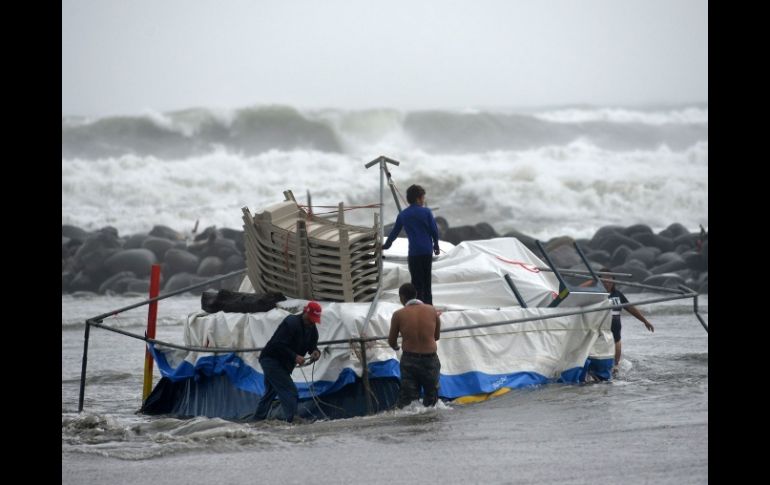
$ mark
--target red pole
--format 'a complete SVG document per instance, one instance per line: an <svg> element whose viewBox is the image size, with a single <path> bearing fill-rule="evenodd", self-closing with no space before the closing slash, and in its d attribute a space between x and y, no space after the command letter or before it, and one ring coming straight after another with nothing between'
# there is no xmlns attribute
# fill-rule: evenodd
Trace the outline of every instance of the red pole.
<svg viewBox="0 0 770 485"><path fill-rule="evenodd" d="M150 394L152 387L153 359L149 349L146 349L145 359L143 392L142 401L144 402ZM149 304L147 329L146 336L154 339L156 334L157 306L157 300ZM159 288L160 272L161 268L159 264L154 264L151 271L150 288L149 295L151 299L159 295Z"/></svg>

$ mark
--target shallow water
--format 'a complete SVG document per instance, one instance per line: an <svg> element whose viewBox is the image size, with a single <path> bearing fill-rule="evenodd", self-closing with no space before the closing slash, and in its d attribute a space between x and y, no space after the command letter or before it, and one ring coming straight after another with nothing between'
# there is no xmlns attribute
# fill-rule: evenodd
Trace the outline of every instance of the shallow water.
<svg viewBox="0 0 770 485"><path fill-rule="evenodd" d="M657 330L652 335L628 313L623 316L623 358L619 377L612 382L581 385L552 385L513 391L489 401L465 406L441 404L433 410L416 406L366 417L292 425L278 422L236 423L210 418L177 419L133 414L140 407L144 343L98 329L92 329L84 413L76 413L83 342L84 319L139 300L135 298L62 296L62 483L151 483L172 484L205 480L217 483L260 483L277 480L283 483L411 482L576 483L708 483L708 335L692 313L691 299L642 307ZM180 342L182 330L180 317L199 308L199 297L183 297L160 302L158 339ZM104 321L140 335L144 331L145 308ZM708 297L701 297L701 309L708 321Z"/></svg>

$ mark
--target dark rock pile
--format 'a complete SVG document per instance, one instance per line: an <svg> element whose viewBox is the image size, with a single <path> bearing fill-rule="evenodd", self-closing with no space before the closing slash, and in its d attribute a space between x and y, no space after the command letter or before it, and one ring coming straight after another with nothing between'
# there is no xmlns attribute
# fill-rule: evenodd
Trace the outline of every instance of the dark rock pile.
<svg viewBox="0 0 770 485"><path fill-rule="evenodd" d="M106 294L138 293L147 294L149 290L149 277L152 264L161 264L161 292L168 292L198 283L245 267L243 232L233 229L210 227L190 240L180 233L166 226L156 226L148 233L120 237L116 229L108 226L91 233L74 226L62 225L62 293L85 291ZM241 279L237 277L209 286L215 289L237 289ZM200 293L206 288L199 288L196 293Z"/></svg>
<svg viewBox="0 0 770 485"><path fill-rule="evenodd" d="M181 233L165 226L154 226L149 233L121 237L116 229L110 226L91 232L69 225L62 225L62 293L85 291L103 294L148 293L151 265L161 263L161 292L171 292L246 267L243 231L234 229L210 227L192 238L187 238ZM589 239L577 239L578 244L594 268L608 267L614 272L631 274L629 281L672 288L684 285L701 293L708 293L708 235L706 231L690 232L681 224L675 223L655 234L650 227L642 224L627 226L603 226ZM441 216L437 220L441 239L457 244L463 241L515 236L538 256L542 256L532 237L514 230L501 235L488 223L453 227ZM573 247L574 240L567 235L542 242L555 265L560 268L585 269ZM208 288L236 290L242 278L236 277L212 285ZM623 291L629 293L640 290L624 286ZM385 226L385 235L390 232L391 226ZM199 288L198 295L207 288Z"/></svg>

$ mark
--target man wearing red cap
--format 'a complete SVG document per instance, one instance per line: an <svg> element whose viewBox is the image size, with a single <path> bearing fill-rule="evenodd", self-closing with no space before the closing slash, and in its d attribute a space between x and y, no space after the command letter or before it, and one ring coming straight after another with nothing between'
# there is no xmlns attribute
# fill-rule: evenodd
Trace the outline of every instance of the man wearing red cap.
<svg viewBox="0 0 770 485"><path fill-rule="evenodd" d="M264 373L265 391L258 404L254 419L260 420L266 418L272 402L277 394L284 414L284 419L288 422L292 422L297 409L298 391L291 377L295 365L301 365L305 363L304 354L311 352L311 357L315 359L320 358L320 352L317 347L318 337L318 331L315 325L320 323L322 309L319 303L311 300L304 308L302 314L287 316L278 327L260 354L259 361Z"/></svg>

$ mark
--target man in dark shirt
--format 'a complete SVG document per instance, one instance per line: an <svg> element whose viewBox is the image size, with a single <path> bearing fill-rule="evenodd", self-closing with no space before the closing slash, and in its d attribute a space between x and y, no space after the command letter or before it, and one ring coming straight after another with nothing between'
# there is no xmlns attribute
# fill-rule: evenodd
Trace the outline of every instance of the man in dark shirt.
<svg viewBox="0 0 770 485"><path fill-rule="evenodd" d="M621 356L621 308L613 307L611 329L615 343L615 349L613 375L617 375L619 363ZM614 281L607 280L602 282L609 293L609 298L613 305L621 305L629 302L625 295L616 288ZM624 308L636 318L641 321L650 332L654 332L654 327L641 313L637 308L632 305ZM599 272L609 272L609 268L602 268ZM614 277L610 276L605 278L610 278L614 280Z"/></svg>
<svg viewBox="0 0 770 485"><path fill-rule="evenodd" d="M408 260L408 265L411 277L411 282L417 290L417 298L423 302L432 305L431 274L433 253L439 256L438 231L435 219L430 209L425 207L425 191L420 185L412 185L407 190L407 200L410 205L399 213L396 219L395 224L382 249L389 249L403 227L406 231L409 243Z"/></svg>
<svg viewBox="0 0 770 485"><path fill-rule="evenodd" d="M320 323L321 313L321 304L311 300L304 308L303 313L298 315L289 315L280 324L260 354L259 361L264 374L265 391L258 404L254 418L258 420L265 419L272 403L277 394L284 413L284 419L288 422L292 422L297 409L298 391L291 377L295 365L301 365L305 363L304 355L312 350L311 357L315 359L320 358L320 352L317 347L318 337L318 331L315 325Z"/></svg>

